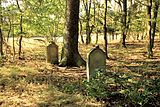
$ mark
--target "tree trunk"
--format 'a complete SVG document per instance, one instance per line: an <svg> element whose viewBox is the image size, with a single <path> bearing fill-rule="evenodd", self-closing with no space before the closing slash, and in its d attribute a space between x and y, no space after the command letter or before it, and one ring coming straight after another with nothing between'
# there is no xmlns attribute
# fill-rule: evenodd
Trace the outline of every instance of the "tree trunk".
<svg viewBox="0 0 160 107"><path fill-rule="evenodd" d="M148 24L148 34L149 38L148 51L148 57L151 58L149 57L153 56L152 45L151 47L152 41L152 30L151 17L152 1L153 0L149 0L149 2L147 8L147 14L149 19Z"/></svg>
<svg viewBox="0 0 160 107"><path fill-rule="evenodd" d="M96 44L98 44L98 38L99 34L98 30L96 30Z"/></svg>
<svg viewBox="0 0 160 107"><path fill-rule="evenodd" d="M67 25L66 35L64 37L64 54L62 59L60 63L60 66L81 66L86 64L85 62L80 55L78 51L78 28L79 12L79 0L68 0L67 3L67 23L66 27Z"/></svg>
<svg viewBox="0 0 160 107"><path fill-rule="evenodd" d="M13 54L13 59L14 61L16 51L15 48L15 39L14 36L15 38L14 31L14 25L15 27L14 22L14 15L12 13L12 42Z"/></svg>
<svg viewBox="0 0 160 107"><path fill-rule="evenodd" d="M15 53L16 53L16 50L15 49L14 27L13 27L13 30L12 30L12 37L13 37L13 39L12 40L13 43L12 44L13 45L13 59L15 58ZM14 25L13 25L14 26Z"/></svg>
<svg viewBox="0 0 160 107"><path fill-rule="evenodd" d="M127 0L123 0L123 9L122 22L122 47L125 47L126 49L126 40L127 28L126 24L127 20Z"/></svg>
<svg viewBox="0 0 160 107"><path fill-rule="evenodd" d="M82 31L83 29L82 22L80 20L79 22L80 26L80 31L81 41L84 45L83 33Z"/></svg>
<svg viewBox="0 0 160 107"><path fill-rule="evenodd" d="M96 3L98 4L97 10L96 11L95 0L94 3L94 22L96 26L96 44L98 44L98 40L99 32L99 27L97 22L96 21L96 14L97 16L98 21L100 16L99 10L100 12L100 3ZM97 0L97 2L98 2L98 1Z"/></svg>
<svg viewBox="0 0 160 107"><path fill-rule="evenodd" d="M130 3L130 7L128 13L128 21L126 23L126 34L130 35L130 31L129 30L132 16L131 14L133 13L131 12L135 10L133 9L137 9L133 7L133 1L131 0ZM127 14L127 13L126 12L126 14Z"/></svg>
<svg viewBox="0 0 160 107"><path fill-rule="evenodd" d="M22 45L23 31L23 26L22 25L23 21L22 23L23 20L22 11L19 4L18 0L16 0L17 6L19 10L20 14L21 12L20 21L20 31L19 35L20 33L19 45L19 49L18 56L19 54L19 59L21 59L21 57Z"/></svg>
<svg viewBox="0 0 160 107"><path fill-rule="evenodd" d="M156 27L157 21L156 23L158 15L159 4L159 0L156 0L154 4L156 4L154 6L154 10L153 15L155 16L153 16L152 29L152 33L151 46L153 49L154 45L154 40L156 31Z"/></svg>
<svg viewBox="0 0 160 107"><path fill-rule="evenodd" d="M20 34L19 45L19 49L18 56L19 54L19 59L21 59L21 55L22 47L22 42L23 34L21 33L23 33L22 20L23 18L21 14L20 23Z"/></svg>
<svg viewBox="0 0 160 107"><path fill-rule="evenodd" d="M2 4L1 6L1 0L0 1L0 56L3 56L3 40L2 27L2 6L1 8Z"/></svg>
<svg viewBox="0 0 160 107"><path fill-rule="evenodd" d="M8 21L9 19L9 30L7 36L7 43L9 40L10 35L12 28L11 19L9 17Z"/></svg>
<svg viewBox="0 0 160 107"><path fill-rule="evenodd" d="M91 41L91 37L89 31L90 33L90 31L89 18L87 16L86 29L86 44L90 44Z"/></svg>
<svg viewBox="0 0 160 107"><path fill-rule="evenodd" d="M91 4L91 0L89 0L89 2L88 4L88 0L86 0L86 4L84 0L82 0L86 13L86 44L90 44L91 40L91 33L90 29L91 31L90 26L90 14Z"/></svg>
<svg viewBox="0 0 160 107"><path fill-rule="evenodd" d="M0 29L0 56L3 56L3 36L1 28Z"/></svg>
<svg viewBox="0 0 160 107"><path fill-rule="evenodd" d="M107 34L107 28L106 23L107 9L107 0L105 0L105 6L104 19L104 34L105 46L106 58L109 59L108 54L108 49L107 51L108 46L106 45L108 45Z"/></svg>

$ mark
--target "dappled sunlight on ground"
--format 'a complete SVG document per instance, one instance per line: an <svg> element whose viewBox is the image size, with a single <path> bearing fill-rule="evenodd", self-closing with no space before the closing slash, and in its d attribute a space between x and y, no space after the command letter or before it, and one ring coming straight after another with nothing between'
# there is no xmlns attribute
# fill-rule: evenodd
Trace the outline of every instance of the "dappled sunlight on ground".
<svg viewBox="0 0 160 107"><path fill-rule="evenodd" d="M17 55L14 60L13 60L11 55L8 55L4 62L2 67L0 69L0 106L14 106L19 107L23 106L42 107L54 106L57 107L63 106L68 107L72 106L75 107L85 107L83 106L92 107L100 107L100 103L90 99L86 98L79 93L77 93L74 95L70 95L62 91L65 84L70 83L81 83L82 80L86 79L86 67L74 67L70 68L66 67L58 67L57 65L53 65L46 63L45 56L45 43L41 42L38 42L34 40L27 40L27 43L24 39L23 49L22 49L24 56L24 60L18 60ZM156 41L154 51L154 56L151 60L147 58L146 46L145 42L136 42L132 43L132 42L127 43L127 47L126 49L119 47L117 43L110 43L108 49L108 54L110 58L109 60L106 60L106 66L107 71L112 72L125 72L130 73L137 76L142 75L140 76L153 77L159 77L160 75L160 43L159 41ZM86 61L87 58L87 53L96 45L92 44L91 45L79 44L79 51L82 56ZM62 44L56 43L60 45L59 47L59 55L61 51ZM104 49L104 45L100 43L100 48Z"/></svg>

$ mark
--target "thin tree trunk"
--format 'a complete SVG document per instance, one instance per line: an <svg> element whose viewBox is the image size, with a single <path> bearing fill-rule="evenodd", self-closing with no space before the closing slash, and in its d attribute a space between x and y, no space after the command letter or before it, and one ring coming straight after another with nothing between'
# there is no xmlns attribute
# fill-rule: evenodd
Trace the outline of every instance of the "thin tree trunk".
<svg viewBox="0 0 160 107"><path fill-rule="evenodd" d="M66 27L67 23L67 12L68 4L68 0L65 0L65 18L64 31L64 36L66 31L67 27L66 29L67 25ZM63 45L65 41L63 37ZM63 48L62 50L64 50ZM62 56L62 54L60 55ZM60 58L62 59L62 57ZM63 52L62 51L62 53L63 53Z"/></svg>
<svg viewBox="0 0 160 107"><path fill-rule="evenodd" d="M2 4L1 6L1 0L0 1L0 56L3 56L3 40L2 27L2 6L1 8Z"/></svg>
<svg viewBox="0 0 160 107"><path fill-rule="evenodd" d="M89 0L89 4L88 1L88 0L86 2L86 4L84 0L82 0L86 13L86 44L90 44L91 40L91 35L90 31L91 33L90 29L91 31L90 26L90 14L91 4L91 0Z"/></svg>
<svg viewBox="0 0 160 107"><path fill-rule="evenodd" d="M14 31L14 15L12 13L12 42L13 54L13 61L15 57L15 44Z"/></svg>
<svg viewBox="0 0 160 107"><path fill-rule="evenodd" d="M9 41L9 37L11 32L12 26L10 18L9 19L9 29L7 37L7 43Z"/></svg>
<svg viewBox="0 0 160 107"><path fill-rule="evenodd" d="M96 5L95 0L93 0L94 12L94 26L96 22Z"/></svg>
<svg viewBox="0 0 160 107"><path fill-rule="evenodd" d="M152 1L153 0L149 0L149 2L147 8L147 12L149 20L148 23L148 34L149 38L148 51L148 57L151 58L149 57L153 56L152 45L151 47L152 43L152 30L151 17Z"/></svg>
<svg viewBox="0 0 160 107"><path fill-rule="evenodd" d="M106 58L109 59L108 54L108 49L107 51L108 46L107 33L106 19L107 13L107 0L105 0L105 6L104 19L104 34L105 46Z"/></svg>
<svg viewBox="0 0 160 107"><path fill-rule="evenodd" d="M19 49L18 56L19 54L19 59L21 59L22 46L22 42L23 34L21 33L23 33L22 20L23 18L21 14L20 23L20 34L19 45Z"/></svg>
<svg viewBox="0 0 160 107"><path fill-rule="evenodd" d="M13 60L15 57L15 45L14 32L14 24L12 24L13 26L12 30L12 34L13 40L12 38L13 42L12 40L13 45L12 43L13 47Z"/></svg>
<svg viewBox="0 0 160 107"><path fill-rule="evenodd" d="M3 56L3 38L2 29L0 27L0 56Z"/></svg>
<svg viewBox="0 0 160 107"><path fill-rule="evenodd" d="M96 44L98 44L98 42L99 30L100 29L98 25L98 23L96 23ZM94 14L97 14L98 17L97 18L98 20L100 16L99 11L100 13L100 3L98 3L98 8L97 13ZM95 7L95 11L96 13L96 9ZM97 2L98 2L98 1L97 0Z"/></svg>
<svg viewBox="0 0 160 107"><path fill-rule="evenodd" d="M128 20L126 24L126 34L128 34L129 36L130 32L129 29L131 21L131 14L134 9L133 8L133 1L131 0L130 3L130 8L128 12ZM126 14L127 14L127 13L126 12Z"/></svg>
<svg viewBox="0 0 160 107"><path fill-rule="evenodd" d="M126 48L126 40L127 28L126 24L127 20L127 0L123 0L123 9L122 22L122 47Z"/></svg>
<svg viewBox="0 0 160 107"><path fill-rule="evenodd" d="M96 44L98 44L98 38L99 34L97 29L96 34Z"/></svg>
<svg viewBox="0 0 160 107"><path fill-rule="evenodd" d="M19 46L19 52L18 50L19 59L21 59L22 45L23 31L23 27L22 23L23 25L23 20L22 11L19 4L18 0L16 0L17 6L21 14L20 19L20 31L19 35L20 33Z"/></svg>
<svg viewBox="0 0 160 107"><path fill-rule="evenodd" d="M83 22L79 21L80 27L80 31L81 41L84 45L84 42L82 30L83 26L82 28L82 23Z"/></svg>
<svg viewBox="0 0 160 107"><path fill-rule="evenodd" d="M155 2L153 16L154 14L153 18L152 27L152 33L151 46L153 49L154 45L154 40L156 31L156 27L157 21L156 23L158 15L159 4L159 0L156 0Z"/></svg>
<svg viewBox="0 0 160 107"><path fill-rule="evenodd" d="M86 29L86 44L90 44L91 41L90 30L89 17L87 16Z"/></svg>

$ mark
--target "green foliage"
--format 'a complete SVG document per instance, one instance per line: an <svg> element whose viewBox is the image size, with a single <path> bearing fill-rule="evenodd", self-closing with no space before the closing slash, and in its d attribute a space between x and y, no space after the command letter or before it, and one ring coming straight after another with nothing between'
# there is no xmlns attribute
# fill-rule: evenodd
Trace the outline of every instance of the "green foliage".
<svg viewBox="0 0 160 107"><path fill-rule="evenodd" d="M102 75L104 74L100 71L98 71L95 78L91 78L90 81L91 82L89 82L85 80L83 83L83 84L85 88L85 92L86 92L88 96L90 96L94 98L98 98L102 99L106 97L108 97L109 93L110 94L107 89L107 83L105 75Z"/></svg>
<svg viewBox="0 0 160 107"><path fill-rule="evenodd" d="M23 32L28 33L26 34L33 36L31 35L50 36L55 36L52 34L56 33L56 35L62 35L64 32L65 15L65 11L64 6L65 8L65 2L63 2L60 0L46 0L42 1L32 0L19 1L20 9L21 7L22 12L20 12L16 3L6 0L7 1L2 1L3 4L6 4L5 2L8 2L7 5L4 5L2 9L2 15L4 19L2 28L3 32L7 34L9 31L10 25L12 30L14 29L14 32L15 36L19 36L17 35L20 31L19 32L20 20L20 16L23 16L22 25L23 23ZM56 26L59 25L58 27Z"/></svg>
<svg viewBox="0 0 160 107"><path fill-rule="evenodd" d="M99 101L103 101L107 104L111 106L117 105L122 106L127 106L125 105L132 106L152 106L159 105L160 98L159 94L160 86L160 79L158 78L154 79L150 79L140 76L135 76L130 74L120 73L108 73L98 70L95 78L91 78L89 82L86 80L85 80L80 84L75 84L77 83L71 84L73 83L67 84L64 87L65 92L74 93L78 92L79 91L85 95L98 100Z"/></svg>
<svg viewBox="0 0 160 107"><path fill-rule="evenodd" d="M9 31L10 22L11 20L11 25L12 31L14 28L14 32L11 33L10 36L14 33L16 37L20 35L16 35L20 32L19 26L20 18L21 14L23 17L23 32L27 33L28 34L24 36L57 36L64 35L65 31L66 11L66 4L67 3L62 0L27 0L19 1L20 9L21 7L22 12L20 12L18 8L16 3L10 1L13 1L11 0L1 0L2 4L4 4L8 2L8 5L4 6L2 6L2 10L3 22L2 29L6 36ZM128 1L128 13L127 22L129 26L128 32L133 33L133 35L136 33L140 33L144 32L146 28L146 24L148 20L146 13L146 6L142 3L139 1L132 3L132 6L130 1ZM94 25L93 33L99 32L103 32L103 18L104 8L103 1L95 0L93 0L91 5L90 14L90 26ZM121 17L123 13L120 11L118 11L122 8L116 9L115 10L113 5L118 8L119 4L118 3L112 4L114 2L108 1L107 24L109 31L111 26L114 31L119 33L121 29ZM80 13L80 19L82 23L82 31L84 35L86 25L85 24L87 20L86 16L86 12L83 4L81 0ZM159 14L158 17L157 24L157 28L159 28Z"/></svg>
<svg viewBox="0 0 160 107"><path fill-rule="evenodd" d="M73 82L75 83L70 83L64 84L63 89L63 91L71 94L78 92L81 88L79 84L76 83L78 82Z"/></svg>
<svg viewBox="0 0 160 107"><path fill-rule="evenodd" d="M63 33L64 23L65 23L64 18L65 17L64 14L65 13L63 7L64 9L65 3L60 1L53 1L47 0L42 2L32 1L26 0L24 3L26 10L26 17L25 19L30 30L32 29L34 32L39 34L40 35L45 35L49 36L51 33L55 33L57 29L59 32L56 33L61 34ZM58 26L59 24L58 28L55 28L57 24Z"/></svg>

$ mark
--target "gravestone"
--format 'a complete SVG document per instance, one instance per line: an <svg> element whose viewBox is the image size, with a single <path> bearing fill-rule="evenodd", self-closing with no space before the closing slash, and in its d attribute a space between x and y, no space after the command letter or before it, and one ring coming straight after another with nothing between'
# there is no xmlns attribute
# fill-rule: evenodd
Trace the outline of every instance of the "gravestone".
<svg viewBox="0 0 160 107"><path fill-rule="evenodd" d="M49 63L54 64L58 64L58 47L54 42L50 42L52 43L47 46L46 55L46 62Z"/></svg>
<svg viewBox="0 0 160 107"><path fill-rule="evenodd" d="M101 48L100 50L99 46L96 46L95 48L91 50L92 51L88 54L87 59L87 79L89 82L89 78L95 77L96 75L96 71L100 71L98 70L102 71L106 71L106 57L105 53Z"/></svg>

